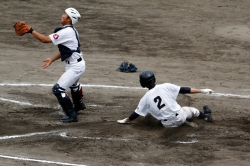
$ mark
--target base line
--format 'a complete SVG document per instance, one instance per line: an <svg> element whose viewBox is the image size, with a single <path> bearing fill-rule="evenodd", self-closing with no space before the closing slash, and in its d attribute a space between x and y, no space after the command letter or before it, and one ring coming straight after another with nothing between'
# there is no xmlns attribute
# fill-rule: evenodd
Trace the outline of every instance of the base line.
<svg viewBox="0 0 250 166"><path fill-rule="evenodd" d="M5 136L1 136L0 139L1 140L11 139L15 138L28 137L39 135L45 135L46 134L58 132L59 131L53 131L49 132L41 132L31 133L20 135Z"/></svg>
<svg viewBox="0 0 250 166"><path fill-rule="evenodd" d="M42 132L29 133L20 135L4 136L0 136L0 140L15 139L15 138L30 137L40 135L44 135L51 134L55 135L55 134L60 136L60 137L76 139L80 138L85 139L97 140L101 140L118 141L137 141L132 139L126 138L115 138L109 137L111 138L99 137L95 137L79 136L80 137L72 136L67 136L67 132L58 130L54 130L56 131ZM57 133L59 134L56 134Z"/></svg>
<svg viewBox="0 0 250 166"><path fill-rule="evenodd" d="M8 99L0 97L0 100L3 101L14 103L21 105L31 106L35 107L50 108L58 109L56 108L60 109L60 105L59 105L55 107L50 107L46 105L38 104L34 104L27 102L23 102L15 100ZM86 106L93 107L115 107L119 108L120 107L124 107L119 105L115 106L99 105L97 104L89 104Z"/></svg>
<svg viewBox="0 0 250 166"><path fill-rule="evenodd" d="M250 98L250 95L244 95L230 94L216 93L212 93L212 95L217 96L231 97L244 98Z"/></svg>
<svg viewBox="0 0 250 166"><path fill-rule="evenodd" d="M126 89L130 89L143 90L147 90L146 88L136 87L119 86L103 85L95 85L85 84L81 84L82 87L89 87L106 88L111 88ZM48 86L52 87L54 85L52 84L36 84L24 83L16 84L0 83L0 86ZM242 95L234 94L230 94L218 93L216 92L209 95L214 96L220 96L229 97L246 98L250 98L250 95Z"/></svg>
<svg viewBox="0 0 250 166"><path fill-rule="evenodd" d="M93 85L85 84L81 84L81 86L86 87L95 87L99 88L97 87L102 88L112 88L127 89L144 89L146 88L136 87L118 86L104 85ZM0 86L49 86L51 87L55 84L31 84L27 83L13 84L4 83L0 83Z"/></svg>
<svg viewBox="0 0 250 166"><path fill-rule="evenodd" d="M86 166L88 165L75 164L67 163L59 162L44 160L34 159L23 157L17 157L2 155L0 155L1 158L11 159L18 160L27 161L38 162L42 163L55 164L61 165L72 166Z"/></svg>

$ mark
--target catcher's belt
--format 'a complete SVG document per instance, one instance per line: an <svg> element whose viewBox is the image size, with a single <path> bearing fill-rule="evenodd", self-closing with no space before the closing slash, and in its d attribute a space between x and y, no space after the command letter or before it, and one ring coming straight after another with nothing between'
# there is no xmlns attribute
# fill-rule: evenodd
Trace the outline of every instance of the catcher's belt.
<svg viewBox="0 0 250 166"><path fill-rule="evenodd" d="M78 60L74 62L75 61L71 62L73 61L66 61L67 64L72 64L77 63L83 60L81 59L83 58L78 58L80 59L76 59Z"/></svg>

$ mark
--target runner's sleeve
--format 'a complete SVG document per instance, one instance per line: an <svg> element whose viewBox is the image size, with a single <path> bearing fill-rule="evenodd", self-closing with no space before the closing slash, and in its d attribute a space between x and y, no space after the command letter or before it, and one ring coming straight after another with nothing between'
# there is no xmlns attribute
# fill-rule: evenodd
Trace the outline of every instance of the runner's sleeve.
<svg viewBox="0 0 250 166"><path fill-rule="evenodd" d="M136 112L133 112L129 117L130 122L131 121L135 119L139 116Z"/></svg>
<svg viewBox="0 0 250 166"><path fill-rule="evenodd" d="M165 83L164 86L167 90L167 94L168 92L174 99L178 99L177 98L179 94L180 88L182 87L173 84L167 83Z"/></svg>
<svg viewBox="0 0 250 166"><path fill-rule="evenodd" d="M145 95L140 101L137 108L136 107L135 113L139 114L141 116L145 117L148 113L148 107L149 107L146 101Z"/></svg>
<svg viewBox="0 0 250 166"><path fill-rule="evenodd" d="M191 88L189 87L181 87L179 91L179 93L184 94L190 93L191 92Z"/></svg>

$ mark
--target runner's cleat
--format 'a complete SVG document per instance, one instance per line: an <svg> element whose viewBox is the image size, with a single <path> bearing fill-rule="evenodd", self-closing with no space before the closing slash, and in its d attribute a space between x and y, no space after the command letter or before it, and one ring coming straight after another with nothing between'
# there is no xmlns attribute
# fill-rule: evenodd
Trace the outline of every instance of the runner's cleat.
<svg viewBox="0 0 250 166"><path fill-rule="evenodd" d="M211 112L210 108L206 105L204 107L203 105L204 114L211 113Z"/></svg>
<svg viewBox="0 0 250 166"><path fill-rule="evenodd" d="M209 113L204 115L207 115L207 118L204 119L208 122L212 122L213 121L211 113Z"/></svg>
<svg viewBox="0 0 250 166"><path fill-rule="evenodd" d="M204 107L203 105L204 114L208 117L204 119L207 121L208 122L212 122L213 120L211 113L211 109L206 105Z"/></svg>

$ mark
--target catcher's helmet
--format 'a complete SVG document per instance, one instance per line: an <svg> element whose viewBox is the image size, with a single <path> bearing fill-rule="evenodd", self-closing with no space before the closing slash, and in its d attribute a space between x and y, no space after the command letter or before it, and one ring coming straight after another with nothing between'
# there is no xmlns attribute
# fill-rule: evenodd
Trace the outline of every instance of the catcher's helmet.
<svg viewBox="0 0 250 166"><path fill-rule="evenodd" d="M81 17L80 13L75 9L73 8L67 8L65 11L71 19L72 20L72 24L74 24L78 22L78 21Z"/></svg>
<svg viewBox="0 0 250 166"><path fill-rule="evenodd" d="M140 79L140 83L143 88L152 84L155 83L156 79L153 72L148 70L146 70L142 72L139 77Z"/></svg>

